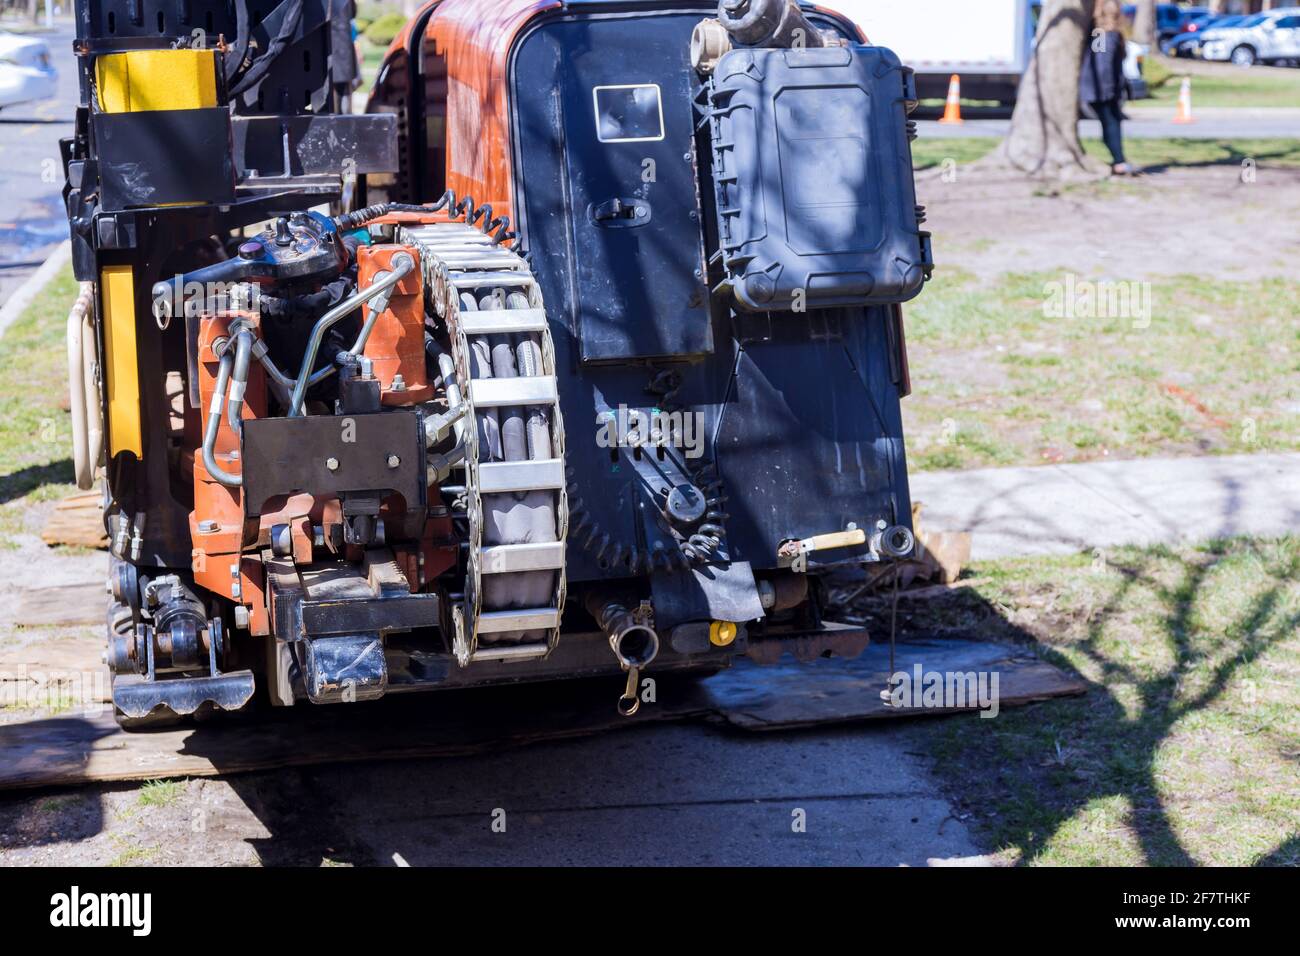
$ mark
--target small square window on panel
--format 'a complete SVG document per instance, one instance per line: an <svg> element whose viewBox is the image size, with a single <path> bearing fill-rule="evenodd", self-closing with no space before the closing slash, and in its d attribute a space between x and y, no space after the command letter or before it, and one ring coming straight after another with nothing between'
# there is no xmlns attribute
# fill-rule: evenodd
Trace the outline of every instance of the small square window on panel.
<svg viewBox="0 0 1300 956"><path fill-rule="evenodd" d="M660 88L657 84L601 85L593 89L595 121L599 141L610 143L655 141L664 139L663 119Z"/></svg>

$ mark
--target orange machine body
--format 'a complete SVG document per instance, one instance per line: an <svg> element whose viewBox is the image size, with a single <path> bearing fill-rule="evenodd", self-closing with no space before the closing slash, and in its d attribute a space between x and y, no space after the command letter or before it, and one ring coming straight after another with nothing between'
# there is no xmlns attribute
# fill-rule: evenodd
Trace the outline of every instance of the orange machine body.
<svg viewBox="0 0 1300 956"><path fill-rule="evenodd" d="M250 630L255 634L269 634L262 567L256 556L243 557L243 546L256 540L258 528L248 526L241 489L221 484L206 471L201 453L195 451L193 473L194 508L189 520L192 545L192 569L196 584L250 607ZM235 312L203 317L200 324L198 373L200 419L205 419L215 391L219 359L212 348L216 341L229 337L229 325L238 317L256 325L256 314ZM214 446L215 458L225 471L240 474L239 438L228 424L224 413ZM263 370L255 364L250 368L243 411L244 420L266 416L266 388Z"/></svg>
<svg viewBox="0 0 1300 956"><path fill-rule="evenodd" d="M432 397L433 390L427 379L424 340L425 313L422 275L418 269L405 276L393 290L386 307L377 317L362 354L372 362L373 373L380 383L382 404L392 406L408 405L426 401ZM358 250L358 283L361 288L367 288L378 273L390 270L392 258L403 251L419 262L416 249L395 244L361 246Z"/></svg>
<svg viewBox="0 0 1300 956"><path fill-rule="evenodd" d="M495 215L512 216L511 127L508 105L508 59L515 41L531 20L541 13L561 6L560 0L476 0L472 3L437 0L423 8L436 7L425 27L425 40L432 42L435 54L445 59L448 121L446 128L446 186L460 197L470 196L479 204L491 204ZM407 47L410 27L394 40L389 56ZM410 20L411 25L423 22L419 14Z"/></svg>
<svg viewBox="0 0 1300 956"><path fill-rule="evenodd" d="M459 197L472 196L479 204L490 203L495 214L514 217L511 160L511 126L509 108L508 60L515 43L529 23L539 15L563 6L558 0L474 0L470 2L435 0L426 4L395 39L388 52L389 57L409 46L411 28L423 22L422 13L435 7L424 28L425 39L432 42L435 55L445 58L447 120L445 124L446 186ZM816 11L843 18L830 7L814 5ZM854 26L859 38L865 41L860 29Z"/></svg>

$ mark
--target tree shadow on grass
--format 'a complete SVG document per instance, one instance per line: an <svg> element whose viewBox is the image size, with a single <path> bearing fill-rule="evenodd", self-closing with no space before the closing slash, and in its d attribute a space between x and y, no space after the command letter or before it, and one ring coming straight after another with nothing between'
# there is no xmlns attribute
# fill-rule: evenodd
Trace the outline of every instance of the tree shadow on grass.
<svg viewBox="0 0 1300 956"><path fill-rule="evenodd" d="M1126 552L1106 569L1121 577L1102 605L1088 609L1080 637L1060 633L1080 623L1051 607L1033 626L1039 653L1048 661L1089 681L1090 691L1082 698L1049 702L987 722L960 720L948 723L931 743L954 800L969 809L994 849L1016 849L1022 865L1040 860L1057 844L1071 843L1072 863L1107 862L1106 837L1079 837L1072 831L1089 811L1089 829L1106 815L1102 804L1119 797L1130 806L1122 827L1132 835L1147 865L1192 865L1199 862L1175 817L1201 799L1209 816L1226 800L1242 799L1230 788L1236 768L1227 761L1247 730L1239 725L1212 742L1219 750L1202 758L1225 777L1210 796L1179 792L1169 778L1168 754L1161 755L1185 720L1202 717L1221 704L1243 669L1300 628L1294 595L1300 575L1300 548L1240 540L1214 543L1189 554L1160 549ZM1208 602L1222 603L1223 580L1215 576L1234 573L1251 596L1226 623L1210 622ZM1296 860L1298 836L1292 834L1258 862L1280 865ZM1024 635L1008 618L1022 616L999 608L984 616L981 634L1005 624L1007 636ZM1132 642L1117 641L1116 632L1132 630ZM976 594L953 599L984 604ZM1153 620L1147 613L1153 601L1158 608Z"/></svg>
<svg viewBox="0 0 1300 956"><path fill-rule="evenodd" d="M1165 162L1141 166L1141 172L1146 175L1156 175L1171 171L1229 166L1240 168L1248 161L1258 167L1271 161L1295 157L1295 150L1293 146L1287 146L1265 151L1244 151L1232 140L1214 141L1217 146L1226 150L1226 155L1218 157L1188 162ZM1278 166L1279 169L1295 169L1294 165Z"/></svg>

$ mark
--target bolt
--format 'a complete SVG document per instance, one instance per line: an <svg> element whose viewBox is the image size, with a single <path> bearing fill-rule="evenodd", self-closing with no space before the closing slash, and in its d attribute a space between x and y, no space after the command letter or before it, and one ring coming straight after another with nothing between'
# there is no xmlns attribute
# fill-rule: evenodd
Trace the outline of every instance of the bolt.
<svg viewBox="0 0 1300 956"><path fill-rule="evenodd" d="M339 467L339 463L337 459L332 456L325 461L326 468L331 471L337 471Z"/></svg>
<svg viewBox="0 0 1300 956"><path fill-rule="evenodd" d="M401 459L396 455L389 455L387 459L387 466L391 469L395 469L399 467L401 463Z"/></svg>
<svg viewBox="0 0 1300 956"><path fill-rule="evenodd" d="M390 384L390 391L404 391L406 387L403 376L400 374L395 374Z"/></svg>

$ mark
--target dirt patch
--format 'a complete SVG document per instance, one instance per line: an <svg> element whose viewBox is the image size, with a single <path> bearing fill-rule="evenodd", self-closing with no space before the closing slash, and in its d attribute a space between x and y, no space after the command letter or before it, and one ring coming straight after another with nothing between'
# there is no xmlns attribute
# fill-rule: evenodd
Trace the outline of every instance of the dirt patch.
<svg viewBox="0 0 1300 956"><path fill-rule="evenodd" d="M973 164L946 171L942 168L917 175L918 199L927 207L939 269L957 267L990 279L1004 273L1067 270L1096 279L1141 279L1188 274L1217 279L1249 280L1289 274L1300 248L1295 222L1300 221L1300 170L1271 168L1265 162L1246 172L1236 165L1163 169L1156 166L1139 178L1052 189L1018 175Z"/></svg>

